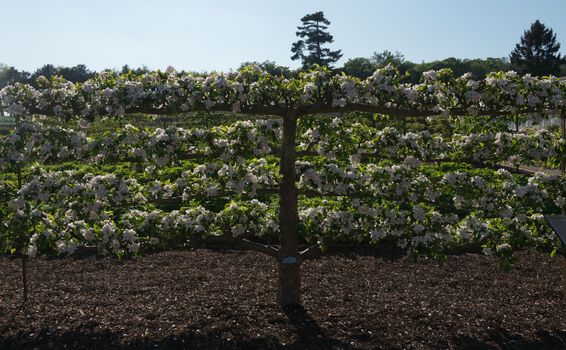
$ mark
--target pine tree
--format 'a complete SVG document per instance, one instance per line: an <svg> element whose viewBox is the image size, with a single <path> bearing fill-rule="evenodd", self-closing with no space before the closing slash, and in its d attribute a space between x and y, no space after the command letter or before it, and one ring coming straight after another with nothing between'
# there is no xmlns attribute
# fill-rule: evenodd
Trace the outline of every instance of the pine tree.
<svg viewBox="0 0 566 350"><path fill-rule="evenodd" d="M330 22L324 16L322 11L311 14L308 14L300 19L303 25L297 27L296 35L302 39L292 44L291 52L293 53L292 60L301 60L303 68L306 69L315 65L325 66L329 66L339 60L342 56L341 50L332 51L327 48L323 48L322 45L333 42L333 36L326 31Z"/></svg>
<svg viewBox="0 0 566 350"><path fill-rule="evenodd" d="M537 76L550 75L558 75L560 72L560 65L564 63L564 58L559 54L560 46L552 29L548 28L537 19L531 26L529 30L525 31L520 41L510 55L510 60L515 69L522 73L530 73Z"/></svg>

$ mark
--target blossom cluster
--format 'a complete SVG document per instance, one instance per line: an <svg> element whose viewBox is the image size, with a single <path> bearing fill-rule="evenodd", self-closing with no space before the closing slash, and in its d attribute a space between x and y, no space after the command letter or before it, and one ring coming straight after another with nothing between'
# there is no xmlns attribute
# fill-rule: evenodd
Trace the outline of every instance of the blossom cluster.
<svg viewBox="0 0 566 350"><path fill-rule="evenodd" d="M197 165L183 172L180 177L168 184L155 179L149 190L149 199L165 199L179 196L184 202L197 198L208 198L221 196L238 195L254 198L263 195L262 190L272 190L278 188L280 177L278 170L277 163L263 158L256 158L249 160L243 160L233 163L226 163L222 161L216 161Z"/></svg>
<svg viewBox="0 0 566 350"><path fill-rule="evenodd" d="M529 247L548 247L556 243L542 219L542 213L558 212L566 207L566 181L559 176L538 173L530 177L515 176L506 171L469 170L439 171L437 167L421 165L410 160L398 165L352 164L301 161L297 163L297 177L300 194L299 211L302 236L309 241L334 241L342 239L367 242L394 239L399 246L413 252L444 249L463 244L482 244L488 253L509 254L515 249ZM18 239L26 239L26 252L32 256L40 252L72 253L81 247L97 247L101 254L134 254L144 247L176 247L211 234L232 236L237 238L253 236L274 238L278 231L278 210L271 194L260 195L251 176L274 180L276 165L261 158L231 167L217 163L196 166L171 183L153 182L144 185L132 178L123 178L110 174L103 175L83 174L69 171L40 172L28 181L6 207L0 206L6 220L0 228L4 244L16 245ZM203 207L198 196L209 197L229 196L229 191L255 199L229 201L219 210ZM183 193L181 210L166 211L155 209L155 202ZM321 198L310 198L310 192L318 193ZM502 244L508 244L512 250L501 249ZM242 180L246 185L233 187ZM271 186L276 182L268 182L261 185ZM218 192L210 193L212 187Z"/></svg>
<svg viewBox="0 0 566 350"><path fill-rule="evenodd" d="M146 130L127 125L122 129L93 138L86 135L83 131L38 123L21 122L10 135L0 138L0 168L20 168L27 164L37 162L44 164L79 160L87 162L104 163L122 161L128 161L148 164L160 168L180 160L196 157L216 157L226 161L245 155L262 156L274 153L279 143L281 132L280 121L267 119L254 121L239 121L227 126L219 126L208 129L202 128L185 129L173 126L163 129Z"/></svg>
<svg viewBox="0 0 566 350"><path fill-rule="evenodd" d="M248 66L238 71L226 73L197 74L172 71L152 72L135 77L104 72L83 83L72 83L60 78L54 78L50 81L42 77L38 79L39 88L19 83L5 87L0 92L0 108L11 115L23 117L34 114L51 115L66 119L77 116L88 118L101 115L121 116L129 112L149 111L165 114L179 113L198 110L219 110L241 112L252 112L257 109L272 110L277 115L289 109L313 106L325 106L338 109L350 105L363 105L428 115L445 114L471 115L532 113L538 116L557 116L564 111L566 89L564 83L553 77L540 78L509 72L490 73L484 80L474 80L470 73L455 78L448 69L423 73L423 81L418 84L403 84L400 74L391 65L378 70L366 80L335 74L324 68L318 68L290 79L275 75L271 75L256 66Z"/></svg>
<svg viewBox="0 0 566 350"><path fill-rule="evenodd" d="M225 162L242 161L243 157L264 157L270 155L277 155L281 146L281 121L270 119L252 121L239 121L229 125L210 128L199 128L185 129L173 126L163 129L144 130L127 124L123 129L95 137L88 137L83 131L38 123L22 122L12 133L0 137L0 168L13 169L37 162L44 164L79 160L87 162L108 163L123 161L135 162L146 165L148 171L171 165L179 161L194 158L219 158ZM360 162L365 157L403 160L407 157L414 157L422 161L437 160L448 160L487 164L492 165L508 161L514 165L526 165L556 159L563 147L563 140L547 130L516 133L505 132L458 135L447 138L427 131L403 133L393 127L375 128L359 123L347 125L340 118L334 118L331 123L307 128L298 137L299 154L324 156L330 160L347 157L352 162Z"/></svg>
<svg viewBox="0 0 566 350"><path fill-rule="evenodd" d="M369 235L373 241L392 241L412 253L430 253L470 244L483 247L484 251L509 258L516 249L554 248L558 243L554 235L543 219L543 213L560 212L566 203L566 181L558 176L539 173L526 179L515 177L505 170L494 172L479 171L475 174L468 171L444 172L432 172L428 169L395 165L376 170L373 176L352 176L354 169L337 172L335 167L324 167L322 172L315 175L320 189L351 187L351 195L332 197L328 193L321 199L311 199L305 202L299 212L301 223L309 233L316 233L312 238L321 241L333 242L348 237L348 241L367 241ZM354 178L367 183L357 189ZM334 179L331 186L327 181L329 177ZM340 176L344 182L335 181Z"/></svg>
<svg viewBox="0 0 566 350"><path fill-rule="evenodd" d="M359 122L349 123L342 118L333 118L330 123L319 123L315 126L306 128L299 136L299 150L333 159L348 159L352 162L360 162L368 158L372 160L382 158L402 161L407 157L414 157L422 161L431 161L440 160L492 165L508 162L514 165L527 165L539 162L555 161L562 152L564 140L556 134L544 129L527 130L520 132L489 132L462 134L455 134L451 136L443 136L439 134L432 134L427 130L416 132L403 132L393 127L376 128Z"/></svg>
<svg viewBox="0 0 566 350"><path fill-rule="evenodd" d="M232 201L220 212L213 212L194 202L188 202L189 206L182 210L165 211L154 209L150 200L146 199L147 192L136 179L119 177L112 174L98 175L66 171L46 172L40 171L23 185L14 198L0 208L3 214L0 229L0 240L3 250L13 250L24 243L24 252L31 256L42 253L72 254L82 247L96 247L99 253L115 255L136 254L142 246L179 247L196 237L204 237L211 234L223 235L228 234L238 237L253 235L273 235L278 229L275 209L271 203L265 204L256 199L244 202Z"/></svg>

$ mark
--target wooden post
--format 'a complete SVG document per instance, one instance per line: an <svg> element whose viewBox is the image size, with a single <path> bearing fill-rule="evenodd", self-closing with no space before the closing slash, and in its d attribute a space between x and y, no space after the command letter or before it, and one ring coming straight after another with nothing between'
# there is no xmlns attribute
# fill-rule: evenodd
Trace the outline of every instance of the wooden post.
<svg viewBox="0 0 566 350"><path fill-rule="evenodd" d="M27 259L28 261L27 251L24 252L24 248L22 246L20 253L21 253L22 273L23 297L23 303L27 305L28 295L27 272ZM16 172L17 178L17 183L18 191L20 191L23 185L22 180L22 172L21 165L18 165ZM18 127L21 123L21 119L20 115L15 117L16 127Z"/></svg>
<svg viewBox="0 0 566 350"><path fill-rule="evenodd" d="M296 111L289 111L283 117L283 131L282 150L280 162L280 172L283 178L280 184L280 209L279 213L280 229L280 247L278 259L278 285L277 300L280 305L285 306L289 305L300 304L300 271L301 259L298 248L298 236L297 232L299 223L297 204L298 197L295 181L295 171L296 151L295 147L297 126L297 115Z"/></svg>
<svg viewBox="0 0 566 350"><path fill-rule="evenodd" d="M562 255L562 264L563 286L563 297L566 301L566 246L562 246L565 251ZM561 130L561 137L563 143L566 135L566 117L562 115L560 124ZM565 176L566 164L564 157L565 155L563 151L560 158L560 164L561 176L563 177ZM564 206L561 210L563 216L565 213Z"/></svg>
<svg viewBox="0 0 566 350"><path fill-rule="evenodd" d="M27 303L28 297L27 273L27 259L28 261L27 251L24 252L23 246L21 252L22 274L23 297L24 304ZM17 181L18 191L21 190L22 186L22 178L21 167L17 167Z"/></svg>
<svg viewBox="0 0 566 350"><path fill-rule="evenodd" d="M564 142L566 138L566 116L562 116L561 119L561 136L562 142ZM564 158L565 156L564 152L562 152L560 160L560 165L561 175L564 176L566 172L566 163Z"/></svg>
<svg viewBox="0 0 566 350"><path fill-rule="evenodd" d="M27 253L22 255L22 274L23 294L23 298L24 304L27 304L28 298L28 293L27 272L27 262L28 258Z"/></svg>

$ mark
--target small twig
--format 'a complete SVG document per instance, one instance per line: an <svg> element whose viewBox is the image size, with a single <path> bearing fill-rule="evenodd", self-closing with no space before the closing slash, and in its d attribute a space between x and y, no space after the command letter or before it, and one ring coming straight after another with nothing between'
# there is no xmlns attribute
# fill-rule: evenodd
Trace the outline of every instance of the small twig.
<svg viewBox="0 0 566 350"><path fill-rule="evenodd" d="M317 244L312 245L299 253L301 258L304 260L317 257L321 255L322 251L319 243L315 243Z"/></svg>

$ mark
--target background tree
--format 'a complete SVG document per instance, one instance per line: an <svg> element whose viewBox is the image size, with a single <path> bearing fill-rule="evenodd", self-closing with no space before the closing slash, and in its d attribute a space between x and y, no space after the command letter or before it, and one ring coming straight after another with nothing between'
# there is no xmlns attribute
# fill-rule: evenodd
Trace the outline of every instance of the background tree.
<svg viewBox="0 0 566 350"><path fill-rule="evenodd" d="M373 61L369 58L361 57L355 57L357 58L352 58L345 62L342 71L351 76L357 77L361 79L365 79L373 74L377 68Z"/></svg>
<svg viewBox="0 0 566 350"><path fill-rule="evenodd" d="M122 66L121 70L116 72L118 74L132 74L135 76L139 76L150 72L150 70L147 66L143 65L142 67L135 68L135 69L130 67L126 64L127 65Z"/></svg>
<svg viewBox="0 0 566 350"><path fill-rule="evenodd" d="M39 68L34 72L32 74L30 78L30 84L34 84L37 78L41 76L43 76L49 79L53 76L58 74L58 69L52 64L45 64L45 65Z"/></svg>
<svg viewBox="0 0 566 350"><path fill-rule="evenodd" d="M391 65L398 69L401 74L404 74L416 64L406 60L402 54L398 51L393 52L388 50L385 50L381 52L374 52L370 58L359 57L350 59L344 64L342 71L349 75L352 75L362 79L365 79L373 74L377 69L382 68L388 65Z"/></svg>
<svg viewBox="0 0 566 350"><path fill-rule="evenodd" d="M30 75L30 73L25 71L18 71L16 68L2 64L0 64L0 89L7 85L12 84L18 82L28 82Z"/></svg>
<svg viewBox="0 0 566 350"><path fill-rule="evenodd" d="M384 67L390 64L396 67L398 67L406 62L404 55L398 51L393 52L388 50L385 50L381 52L374 52L371 59L378 68Z"/></svg>
<svg viewBox="0 0 566 350"><path fill-rule="evenodd" d="M278 76L281 75L287 78L293 77L297 74L288 67L279 65L274 61L267 60L263 62L251 61L244 62L240 65L239 70L249 65L257 65L270 74Z"/></svg>
<svg viewBox="0 0 566 350"><path fill-rule="evenodd" d="M406 60L403 54L398 51L393 52L388 50L385 50L381 52L374 52L371 58L377 69L385 67L388 65L391 65L396 68L404 79L408 81L412 78L416 79L416 81L419 81L421 73L415 70L416 64L410 61Z"/></svg>
<svg viewBox="0 0 566 350"><path fill-rule="evenodd" d="M35 85L36 79L41 76L43 76L49 79L53 76L61 76L67 80L74 82L83 82L93 77L97 73L89 70L85 65L81 64L73 67L69 67L55 66L51 64L46 64L35 71L31 76L29 80L29 84Z"/></svg>
<svg viewBox="0 0 566 350"><path fill-rule="evenodd" d="M58 67L58 74L62 76L66 79L73 82L83 82L95 76L95 72L91 71L84 64L80 64L73 67Z"/></svg>
<svg viewBox="0 0 566 350"><path fill-rule="evenodd" d="M556 35L552 29L548 28L537 19L531 26L529 30L526 30L518 43L510 55L511 62L515 69L522 73L530 73L537 76L550 75L556 75L560 74L560 66L564 61L559 52L560 46L556 39Z"/></svg>
<svg viewBox="0 0 566 350"><path fill-rule="evenodd" d="M312 14L308 14L301 19L303 25L297 27L296 35L302 39L292 44L291 52L293 53L292 60L301 60L303 68L306 69L315 65L326 66L330 67L333 63L337 62L342 56L341 50L331 51L330 49L322 47L323 45L334 41L333 36L326 31L330 22L324 16L323 12L320 11Z"/></svg>

